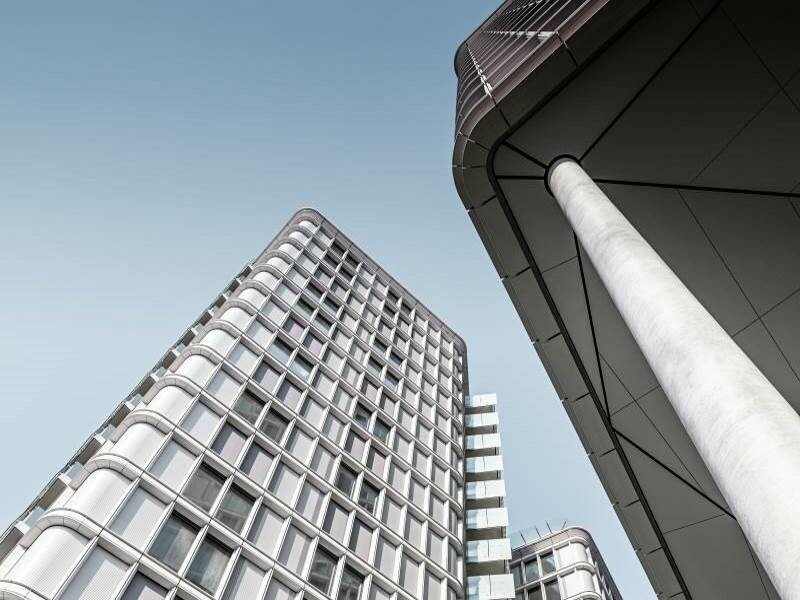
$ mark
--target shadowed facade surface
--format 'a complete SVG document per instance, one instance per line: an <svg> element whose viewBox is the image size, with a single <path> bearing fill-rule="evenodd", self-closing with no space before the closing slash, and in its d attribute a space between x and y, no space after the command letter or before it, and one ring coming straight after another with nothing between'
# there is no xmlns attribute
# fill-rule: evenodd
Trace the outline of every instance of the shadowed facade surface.
<svg viewBox="0 0 800 600"><path fill-rule="evenodd" d="M458 49L455 62L458 79L454 177L460 195L660 599L775 599L779 597L685 429L546 184L546 170L560 155L574 158L796 411L800 404L800 77L800 39L795 32L800 6L789 2L674 0L504 2Z"/></svg>

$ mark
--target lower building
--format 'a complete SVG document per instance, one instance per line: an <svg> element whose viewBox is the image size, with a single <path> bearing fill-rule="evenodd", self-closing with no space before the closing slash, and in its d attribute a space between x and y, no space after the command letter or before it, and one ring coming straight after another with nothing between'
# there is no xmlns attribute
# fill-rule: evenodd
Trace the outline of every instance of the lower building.
<svg viewBox="0 0 800 600"><path fill-rule="evenodd" d="M621 600L621 596L589 531L579 527L569 527L557 532L544 535L533 529L513 534L511 538L514 544L510 566L513 577L517 600Z"/></svg>

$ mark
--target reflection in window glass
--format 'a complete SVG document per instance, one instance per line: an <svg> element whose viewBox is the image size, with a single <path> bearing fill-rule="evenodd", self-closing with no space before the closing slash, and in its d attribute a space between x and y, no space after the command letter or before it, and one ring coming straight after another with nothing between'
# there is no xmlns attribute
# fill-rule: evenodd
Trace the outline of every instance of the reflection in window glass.
<svg viewBox="0 0 800 600"><path fill-rule="evenodd" d="M541 556L542 570L543 574L547 574L555 572L556 568L555 557L552 552Z"/></svg>
<svg viewBox="0 0 800 600"><path fill-rule="evenodd" d="M207 512L213 505L224 483L225 478L205 464L201 464L185 488L183 494L186 498Z"/></svg>
<svg viewBox="0 0 800 600"><path fill-rule="evenodd" d="M337 561L330 553L319 547L318 547L312 564L308 578L308 582L317 589L327 595L330 591L331 584L336 566Z"/></svg>
<svg viewBox="0 0 800 600"><path fill-rule="evenodd" d="M237 532L241 532L254 502L254 499L236 486L232 486L225 495L217 511L216 518L221 522Z"/></svg>
<svg viewBox="0 0 800 600"><path fill-rule="evenodd" d="M149 551L149 555L175 571L179 570L198 532L198 528L173 512L159 533Z"/></svg>
<svg viewBox="0 0 800 600"><path fill-rule="evenodd" d="M244 393L240 395L233 407L234 411L247 421L252 424L256 423L265 403L246 390Z"/></svg>
<svg viewBox="0 0 800 600"><path fill-rule="evenodd" d="M227 565L231 552L221 544L212 538L206 537L201 544L186 574L186 578L211 594L214 595Z"/></svg>
<svg viewBox="0 0 800 600"><path fill-rule="evenodd" d="M337 600L359 600L363 584L363 578L349 566L344 568L337 598Z"/></svg>

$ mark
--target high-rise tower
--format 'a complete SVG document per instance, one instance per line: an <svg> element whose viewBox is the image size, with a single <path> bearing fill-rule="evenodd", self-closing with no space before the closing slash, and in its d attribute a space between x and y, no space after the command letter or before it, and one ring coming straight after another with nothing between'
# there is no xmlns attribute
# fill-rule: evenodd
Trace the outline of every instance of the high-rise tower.
<svg viewBox="0 0 800 600"><path fill-rule="evenodd" d="M508 547L494 398L486 395L469 400L465 438L466 348L461 339L323 217L312 210L300 210L261 254L246 266L164 356L0 539L0 599L53 600L209 600L325 600L454 600L466 597L495 600L514 597L507 569ZM469 586L465 582L465 515L471 533L467 547ZM468 476L465 507L465 457Z"/></svg>

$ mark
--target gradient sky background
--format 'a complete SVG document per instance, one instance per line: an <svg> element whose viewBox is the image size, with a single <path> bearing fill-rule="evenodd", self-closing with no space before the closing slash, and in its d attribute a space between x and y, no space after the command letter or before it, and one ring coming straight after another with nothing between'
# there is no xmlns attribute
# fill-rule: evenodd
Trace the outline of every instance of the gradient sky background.
<svg viewBox="0 0 800 600"><path fill-rule="evenodd" d="M310 205L320 210L468 341L472 392L498 392L512 530L534 525L582 524L592 532L626 600L656 598L455 192L450 173L455 85L452 58L457 45L495 6L496 0L376 2L220 2L173 0L166 2L17 2L4 5L0 21L0 264L4 344L0 345L0 459L6 484L0 497L0 529L16 517L50 478L241 266L256 255L297 208Z"/></svg>

